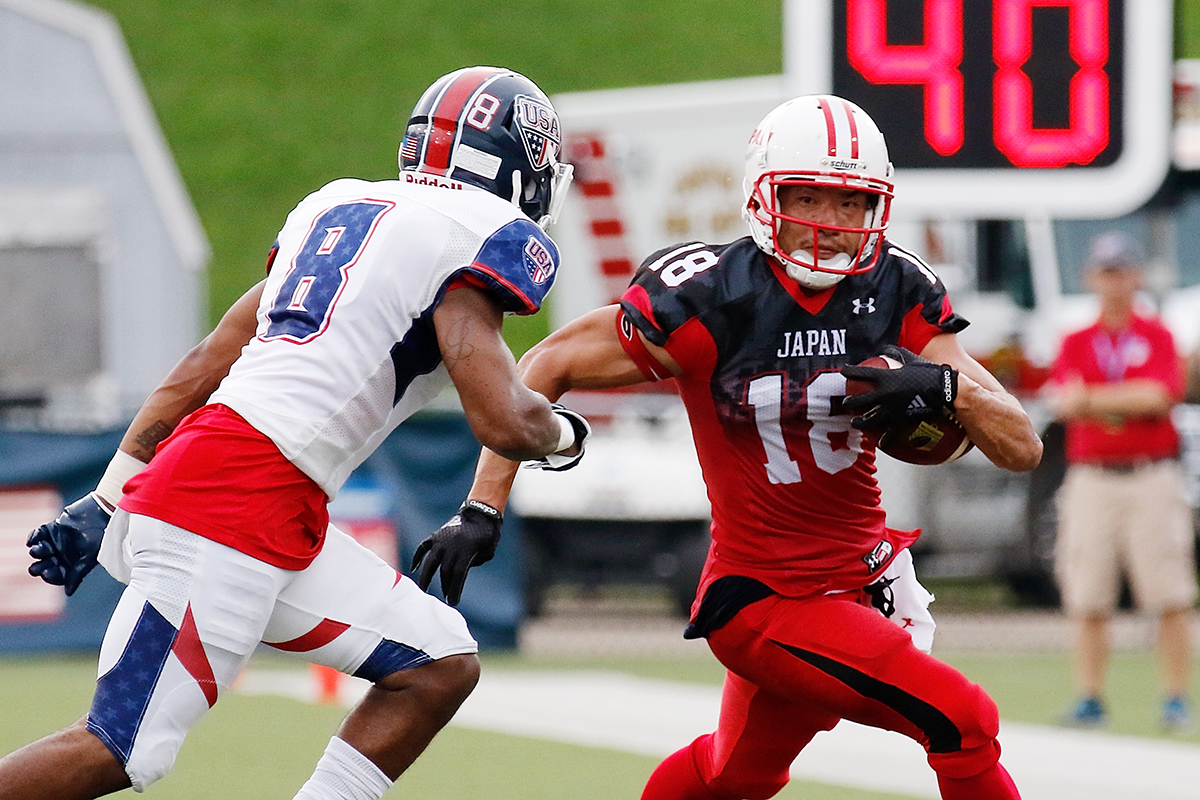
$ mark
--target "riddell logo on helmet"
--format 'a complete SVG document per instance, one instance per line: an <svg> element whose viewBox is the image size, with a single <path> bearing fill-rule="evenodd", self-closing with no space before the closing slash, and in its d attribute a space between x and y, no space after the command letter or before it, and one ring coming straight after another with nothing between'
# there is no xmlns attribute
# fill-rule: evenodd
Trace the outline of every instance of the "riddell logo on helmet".
<svg viewBox="0 0 1200 800"><path fill-rule="evenodd" d="M451 189L463 190L463 184L459 182L447 180L432 176L405 171L404 175L406 183L417 185L425 185Z"/></svg>

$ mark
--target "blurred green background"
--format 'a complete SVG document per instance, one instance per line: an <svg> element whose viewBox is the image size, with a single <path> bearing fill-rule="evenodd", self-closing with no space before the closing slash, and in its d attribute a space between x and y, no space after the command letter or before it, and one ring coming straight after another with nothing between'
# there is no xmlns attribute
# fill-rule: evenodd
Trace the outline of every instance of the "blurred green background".
<svg viewBox="0 0 1200 800"><path fill-rule="evenodd" d="M396 173L396 150L404 121L422 90L441 74L473 63L506 66L525 73L549 93L776 74L782 72L782 0L654 0L545 0L473 2L466 0L371 2L364 0L313 0L299 3L280 0L94 0L117 19L212 246L207 314L212 325L240 294L262 276L265 255L284 217L300 198L332 179L349 176L385 180ZM1176 0L1176 55L1200 58L1200 0ZM548 332L548 314L509 319L508 338L518 355Z"/></svg>
<svg viewBox="0 0 1200 800"><path fill-rule="evenodd" d="M265 256L284 217L303 196L337 177L388 179L397 174L396 153L403 126L420 93L439 75L473 63L505 66L525 73L549 93L781 73L781 0L721 0L699 3L682 0L568 0L399 2L246 0L101 0L92 4L111 13L118 21L214 251L209 266L209 318L212 325L236 298L263 275ZM508 320L509 341L520 354L548 331L548 314Z"/></svg>

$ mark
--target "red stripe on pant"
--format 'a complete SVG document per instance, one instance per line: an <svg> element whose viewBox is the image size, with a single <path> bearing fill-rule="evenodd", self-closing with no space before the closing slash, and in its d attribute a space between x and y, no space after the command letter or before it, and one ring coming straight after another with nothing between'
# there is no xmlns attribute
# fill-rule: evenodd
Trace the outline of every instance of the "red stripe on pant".
<svg viewBox="0 0 1200 800"><path fill-rule="evenodd" d="M288 641L272 643L268 642L263 642L273 648L289 652L305 652L316 649L332 641L349 628L350 624L325 619L311 630L297 638Z"/></svg>
<svg viewBox="0 0 1200 800"><path fill-rule="evenodd" d="M215 704L218 698L218 689L214 674L201 642L190 604L186 608L182 623L172 647L172 652L197 683L203 692L210 708Z"/></svg>

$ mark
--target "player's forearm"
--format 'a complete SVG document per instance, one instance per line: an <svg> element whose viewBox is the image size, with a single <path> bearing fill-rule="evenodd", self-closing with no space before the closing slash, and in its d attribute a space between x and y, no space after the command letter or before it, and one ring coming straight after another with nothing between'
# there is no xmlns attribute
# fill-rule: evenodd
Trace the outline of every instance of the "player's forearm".
<svg viewBox="0 0 1200 800"><path fill-rule="evenodd" d="M170 377L151 394L135 416L121 441L119 449L147 463L152 459L158 444L167 438L183 418L203 404L220 383L220 377L206 379L202 376L178 375L174 381Z"/></svg>
<svg viewBox="0 0 1200 800"><path fill-rule="evenodd" d="M123 437L119 449L147 463L152 459L157 445L167 437L184 417L204 404L223 379L247 342L253 337L257 326L256 313L265 280L252 287L229 308L213 331L184 356L142 405Z"/></svg>
<svg viewBox="0 0 1200 800"><path fill-rule="evenodd" d="M958 379L958 392L954 405L956 418L966 429L972 441L993 463L1002 468L1018 472L1032 470L1040 463L1043 446L1029 418L1015 397L1003 390L991 390L961 372Z"/></svg>
<svg viewBox="0 0 1200 800"><path fill-rule="evenodd" d="M520 359L518 370L524 384L554 402L570 390L600 390L630 386L647 380L637 366L626 354L616 335L616 317L619 306L611 305L590 312L568 324L537 344ZM673 374L679 374L679 370L672 360Z"/></svg>
<svg viewBox="0 0 1200 800"><path fill-rule="evenodd" d="M519 467L519 463L505 458L485 448L481 452L473 484L468 494L468 499L478 500L502 512L505 508Z"/></svg>

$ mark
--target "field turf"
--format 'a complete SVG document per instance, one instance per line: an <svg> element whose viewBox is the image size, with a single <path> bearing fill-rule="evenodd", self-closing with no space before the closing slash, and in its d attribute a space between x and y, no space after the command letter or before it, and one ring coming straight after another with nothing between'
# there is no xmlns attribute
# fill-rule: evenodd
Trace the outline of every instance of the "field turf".
<svg viewBox="0 0 1200 800"><path fill-rule="evenodd" d="M467 729L448 727L388 796L436 796L484 800L549 800L565 797L598 800L636 797L656 762L654 758ZM146 795L161 800L197 800L215 797L247 797L286 800L297 790L345 712L337 707L307 705L290 699L232 694L223 699L190 735L174 771ZM84 712L90 699L95 667L91 657L0 659L0 752L7 752L65 725ZM952 654L943 656L986 687L999 704L1004 719L1049 724L1069 700L1066 654ZM507 654L484 654L484 670L537 669L609 669L647 677L717 684L722 676L719 667L709 659L537 659ZM1115 733L1155 736L1157 707L1155 665L1148 653L1120 653L1114 658L1110 699ZM893 800L902 797L794 781L778 796L783 800ZM257 663L275 668L287 663L268 656ZM1179 739L1200 744L1200 733Z"/></svg>

